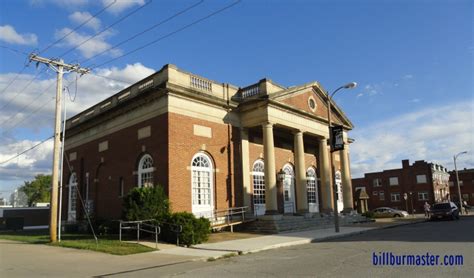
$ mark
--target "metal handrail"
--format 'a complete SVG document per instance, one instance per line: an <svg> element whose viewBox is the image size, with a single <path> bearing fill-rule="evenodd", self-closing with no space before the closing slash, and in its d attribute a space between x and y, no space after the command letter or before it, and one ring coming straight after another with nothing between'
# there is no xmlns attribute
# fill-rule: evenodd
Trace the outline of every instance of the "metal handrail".
<svg viewBox="0 0 474 278"><path fill-rule="evenodd" d="M247 206L243 206L245 207L237 207L219 210L210 211L210 216L205 218L210 220L212 226L223 225L221 224L212 224L223 220L224 220L224 225L232 227L231 228L231 232L233 232L233 221L235 217L236 216L240 215L242 216L238 219L240 220L234 223L238 223L246 221L245 220L245 214L247 211L249 207Z"/></svg>
<svg viewBox="0 0 474 278"><path fill-rule="evenodd" d="M122 241L122 230L137 230L137 243L141 242L140 241L140 231L147 232L155 235L155 248L158 249L157 245L158 243L158 236L161 232L161 230L160 226L152 224L148 224L151 222L152 223L156 223L156 221L151 219L147 220L129 221L125 221L119 220L119 241ZM154 231L152 230L147 229L150 228L154 228Z"/></svg>

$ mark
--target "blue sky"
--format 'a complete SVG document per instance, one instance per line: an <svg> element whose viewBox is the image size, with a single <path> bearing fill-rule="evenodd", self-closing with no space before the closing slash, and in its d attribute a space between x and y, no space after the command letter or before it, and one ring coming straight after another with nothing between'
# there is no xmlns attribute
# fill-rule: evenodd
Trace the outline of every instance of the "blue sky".
<svg viewBox="0 0 474 278"><path fill-rule="evenodd" d="M473 119L474 115L473 44L474 8L472 1L401 0L397 1L357 0L353 1L253 1L244 0L229 9L140 51L94 69L94 73L125 81L121 83L90 75L79 79L76 100L68 103L69 116L112 94L169 63L211 79L244 87L266 77L287 87L317 80L329 91L352 80L360 84L356 89L338 93L335 99L356 126L350 134L356 141L351 147L352 176L358 177L367 172L400 167L402 159L434 161L453 169L452 155L465 150L470 152L459 159L459 168L474 167ZM3 90L23 67L26 57L21 52L41 51L109 4L110 0L98 1L76 0L42 0L18 1L0 1L0 52L0 108L0 133L0 162L33 145L52 134L54 86L47 89L54 81L54 72L30 65L8 89ZM81 62L180 11L201 1L153 1L147 5L145 0L118 1L101 14L40 55L55 58L139 7L145 6L120 23L63 57L67 63ZM84 66L98 65L171 32L233 2L208 0L184 14L105 54L84 62ZM47 143L24 156L0 166L0 192L4 194L36 173L47 172L50 162L51 144ZM38 71L40 77L24 90L23 89ZM66 77L66 85L76 78L71 74ZM71 84L69 90L73 95L76 89Z"/></svg>

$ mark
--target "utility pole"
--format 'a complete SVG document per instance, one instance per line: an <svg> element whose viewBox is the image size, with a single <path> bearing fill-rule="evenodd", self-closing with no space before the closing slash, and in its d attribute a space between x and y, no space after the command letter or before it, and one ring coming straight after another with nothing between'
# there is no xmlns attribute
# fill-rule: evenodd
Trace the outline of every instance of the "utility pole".
<svg viewBox="0 0 474 278"><path fill-rule="evenodd" d="M86 68L82 68L77 64L73 65L64 63L64 61L60 59L56 60L40 57L33 53L30 56L30 61L36 61L37 64L42 63L47 65L52 69L57 72L57 90L56 95L55 118L54 144L53 157L52 182L50 208L50 242L57 242L58 202L59 168L60 144L61 120L61 103L63 86L62 88L62 82L64 71L70 72L73 71L83 74L87 74L90 70Z"/></svg>

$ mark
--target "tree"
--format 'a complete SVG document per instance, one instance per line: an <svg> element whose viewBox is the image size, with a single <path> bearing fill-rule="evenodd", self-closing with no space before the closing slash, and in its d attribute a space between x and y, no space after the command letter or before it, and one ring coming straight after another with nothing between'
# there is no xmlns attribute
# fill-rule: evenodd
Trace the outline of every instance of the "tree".
<svg viewBox="0 0 474 278"><path fill-rule="evenodd" d="M27 199L28 206L30 207L34 204L40 202L50 202L50 193L52 180L50 175L46 175L40 174L36 175L34 181L25 181L23 186L19 187L19 191L24 193L26 195Z"/></svg>

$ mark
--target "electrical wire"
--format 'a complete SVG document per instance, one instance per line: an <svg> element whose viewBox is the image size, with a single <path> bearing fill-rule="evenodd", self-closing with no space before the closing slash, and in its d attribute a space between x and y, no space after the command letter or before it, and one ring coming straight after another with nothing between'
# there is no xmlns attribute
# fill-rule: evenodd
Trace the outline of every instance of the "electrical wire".
<svg viewBox="0 0 474 278"><path fill-rule="evenodd" d="M1 110L13 101L16 97L27 89L34 81L38 79L39 75L46 71L46 68L36 74L27 84L24 88L20 90L1 107L0 106L0 110Z"/></svg>
<svg viewBox="0 0 474 278"><path fill-rule="evenodd" d="M4 161L0 162L0 166L2 164L4 164L20 156L29 151L34 149L44 143L48 141L53 138L54 138L54 135L45 139L39 143L30 148L23 151L15 156L12 157Z"/></svg>
<svg viewBox="0 0 474 278"><path fill-rule="evenodd" d="M90 21L95 18L102 13L112 6L117 2L117 0L113 0L115 1L109 3L109 4L93 15L88 19L83 22L77 26L75 28L65 35L49 45L45 48L37 53L39 55L43 53L49 49L53 46L60 42L67 37L86 24Z"/></svg>
<svg viewBox="0 0 474 278"><path fill-rule="evenodd" d="M149 42L135 49L117 57L111 59L96 66L95 68L101 67L114 61L129 55L145 48L156 43L173 35L193 26L197 24L230 8L242 1L240 0L234 2L233 3L213 12L203 17L169 33L159 38Z"/></svg>
<svg viewBox="0 0 474 278"><path fill-rule="evenodd" d="M143 8L148 5L153 1L149 0L143 5L137 8L132 11L106 27L100 31L89 38L85 40L79 44L58 56L62 57L68 54L74 50L78 48L94 38L108 30L119 23L123 21Z"/></svg>
<svg viewBox="0 0 474 278"><path fill-rule="evenodd" d="M179 16L200 5L204 2L204 0L200 0L200 1L182 10L163 20L153 25L134 35L124 40L119 43L108 48L100 52L93 56L82 61L81 64L83 64L86 62L96 58L97 57L111 50L115 49L124 44L146 33Z"/></svg>

